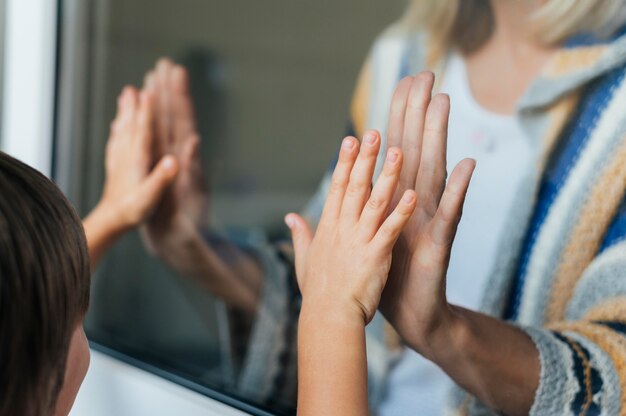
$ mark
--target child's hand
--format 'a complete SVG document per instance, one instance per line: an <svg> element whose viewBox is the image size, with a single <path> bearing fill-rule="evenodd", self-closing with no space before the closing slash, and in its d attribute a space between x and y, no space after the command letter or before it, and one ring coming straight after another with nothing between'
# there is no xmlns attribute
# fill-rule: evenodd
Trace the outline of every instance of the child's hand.
<svg viewBox="0 0 626 416"><path fill-rule="evenodd" d="M358 139L348 137L344 140L333 176L331 186L320 223L314 236L307 222L296 214L288 214L286 221L292 232L296 257L296 270L299 284L305 304L322 312L346 314L361 320L365 325L372 319L378 306L391 264L393 247L403 228L415 210L416 196L414 191L407 190L396 207L388 215L390 203L398 184L402 163L402 151L398 148L389 148L384 168L375 186L371 191L372 178L381 141L378 132L368 132L359 148Z"/></svg>
<svg viewBox="0 0 626 416"><path fill-rule="evenodd" d="M171 156L165 156L153 166L152 154L153 138L152 126L153 118L152 97L146 93L139 93L133 87L126 87L118 99L118 113L112 124L111 133L106 150L106 179L102 198L99 204L99 209L107 212L113 226L123 229L131 228L137 226L147 218L159 201L164 191L176 177L178 166L177 160Z"/></svg>

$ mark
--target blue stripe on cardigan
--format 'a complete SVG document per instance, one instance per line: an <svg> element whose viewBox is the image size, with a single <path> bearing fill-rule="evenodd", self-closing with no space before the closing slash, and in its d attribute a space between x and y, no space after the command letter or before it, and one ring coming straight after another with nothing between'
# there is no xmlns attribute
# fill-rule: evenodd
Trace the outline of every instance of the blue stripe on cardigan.
<svg viewBox="0 0 626 416"><path fill-rule="evenodd" d="M523 244L519 262L508 304L504 315L506 319L515 320L518 316L529 260L538 236L552 205L566 181L572 168L577 162L583 149L588 142L600 115L604 110L611 98L610 89L623 80L625 73L624 68L618 68L608 73L588 86L583 94L579 107L571 120L565 128L551 156L543 176L534 212ZM610 228L611 241L615 241L626 234L626 217L621 222L617 217Z"/></svg>

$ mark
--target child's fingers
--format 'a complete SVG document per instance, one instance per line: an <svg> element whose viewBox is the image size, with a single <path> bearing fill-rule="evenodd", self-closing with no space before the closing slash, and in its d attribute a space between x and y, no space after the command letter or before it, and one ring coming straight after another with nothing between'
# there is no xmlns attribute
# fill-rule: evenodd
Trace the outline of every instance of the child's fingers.
<svg viewBox="0 0 626 416"><path fill-rule="evenodd" d="M124 88L123 96L124 95L122 107L122 118L123 122L128 122L133 120L137 113L139 105L139 95L137 90L134 87L128 86Z"/></svg>
<svg viewBox="0 0 626 416"><path fill-rule="evenodd" d="M398 147L393 147L388 150L384 168L373 189L369 199L366 204L359 222L360 231L368 241L374 237L384 219L394 194L397 188L402 164L402 152Z"/></svg>
<svg viewBox="0 0 626 416"><path fill-rule="evenodd" d="M346 137L343 141L340 150L338 160L331 179L330 187L321 218L320 225L330 220L335 220L339 215L345 194L350 178L350 174L355 163L358 152L359 144L357 139L353 137Z"/></svg>
<svg viewBox="0 0 626 416"><path fill-rule="evenodd" d="M173 156L164 156L159 162L142 183L137 192L137 199L140 211L146 216L157 204L160 200L163 193L174 180L179 168L178 163ZM145 221L145 218L140 219Z"/></svg>
<svg viewBox="0 0 626 416"><path fill-rule="evenodd" d="M358 157L352 170L341 210L341 217L356 222L360 217L366 202L370 194L372 183L372 179L381 142L379 133L375 131L369 131L364 136Z"/></svg>
<svg viewBox="0 0 626 416"><path fill-rule="evenodd" d="M447 139L448 119L450 107L449 96L442 94L438 94L432 100L428 108L422 148L422 155L415 189L421 209L425 210L431 217L435 215L446 183L446 159Z"/></svg>
<svg viewBox="0 0 626 416"><path fill-rule="evenodd" d="M117 134L124 129L132 119L134 117L137 97L136 96L136 90L132 87L126 85L118 97L117 104L117 112L115 118L111 124L111 131L112 135L111 139L115 139L121 135Z"/></svg>
<svg viewBox="0 0 626 416"><path fill-rule="evenodd" d="M303 262L309 247L313 238L313 232L308 222L298 215L290 212L285 218L285 223L290 229L295 253L296 273L299 277L303 271L302 268L302 262Z"/></svg>
<svg viewBox="0 0 626 416"><path fill-rule="evenodd" d="M416 195L414 190L407 190L404 193L402 198L394 210L383 223L372 241L375 246L382 250L391 250L402 231L410 219L416 208Z"/></svg>
<svg viewBox="0 0 626 416"><path fill-rule="evenodd" d="M476 163L473 159L465 159L456 166L450 178L446 187L436 214L433 220L433 225L431 231L431 237L434 243L440 246L451 246L454 240L457 228L462 215L462 210L466 195Z"/></svg>
<svg viewBox="0 0 626 416"><path fill-rule="evenodd" d="M417 175L421 160L422 146L427 109L431 100L432 91L434 83L434 75L430 72L422 72L414 77L405 108L406 113L404 120L403 136L401 146L405 161L403 170L400 181L402 189L414 189Z"/></svg>

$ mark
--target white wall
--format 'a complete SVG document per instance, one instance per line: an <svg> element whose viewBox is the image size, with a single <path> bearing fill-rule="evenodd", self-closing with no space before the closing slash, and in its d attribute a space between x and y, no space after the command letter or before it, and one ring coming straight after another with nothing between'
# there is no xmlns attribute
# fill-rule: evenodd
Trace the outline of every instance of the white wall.
<svg viewBox="0 0 626 416"><path fill-rule="evenodd" d="M157 416L184 415L189 416L240 416L245 414L229 407L153 375L120 362L100 353L92 352L92 357L90 369L73 410L70 416L140 416L144 415Z"/></svg>
<svg viewBox="0 0 626 416"><path fill-rule="evenodd" d="M6 0L4 95L3 100L3 123L2 128L3 150L45 173L50 174L54 95L55 60L56 54L56 30L57 2L50 0Z"/></svg>

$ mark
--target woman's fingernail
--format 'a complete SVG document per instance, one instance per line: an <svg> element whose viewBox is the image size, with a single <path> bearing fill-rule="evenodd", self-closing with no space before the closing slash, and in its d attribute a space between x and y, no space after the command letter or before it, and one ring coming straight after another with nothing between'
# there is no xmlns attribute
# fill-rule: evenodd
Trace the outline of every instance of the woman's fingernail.
<svg viewBox="0 0 626 416"><path fill-rule="evenodd" d="M394 163L392 162L396 162L398 159L398 153L394 150L390 150L387 157L388 161Z"/></svg>
<svg viewBox="0 0 626 416"><path fill-rule="evenodd" d="M403 200L406 204L411 204L415 200L415 196L413 192L409 192L404 195Z"/></svg>
<svg viewBox="0 0 626 416"><path fill-rule="evenodd" d="M344 150L352 150L355 146L354 140L348 138L344 139L342 146Z"/></svg>
<svg viewBox="0 0 626 416"><path fill-rule="evenodd" d="M370 145L374 144L376 140L376 136L372 133L367 133L364 138L364 142Z"/></svg>

